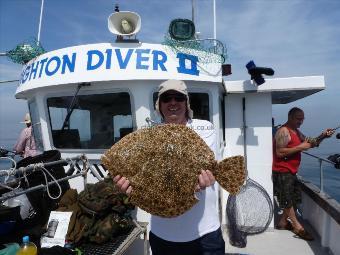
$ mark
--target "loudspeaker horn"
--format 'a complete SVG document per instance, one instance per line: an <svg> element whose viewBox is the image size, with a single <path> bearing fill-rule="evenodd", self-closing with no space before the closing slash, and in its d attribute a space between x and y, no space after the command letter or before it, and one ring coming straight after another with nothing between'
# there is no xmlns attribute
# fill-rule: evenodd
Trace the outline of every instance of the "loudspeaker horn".
<svg viewBox="0 0 340 255"><path fill-rule="evenodd" d="M131 36L139 32L141 25L141 18L138 14L134 12L124 11L119 11L121 12L116 12L111 14L108 19L108 28L111 33L121 36Z"/></svg>

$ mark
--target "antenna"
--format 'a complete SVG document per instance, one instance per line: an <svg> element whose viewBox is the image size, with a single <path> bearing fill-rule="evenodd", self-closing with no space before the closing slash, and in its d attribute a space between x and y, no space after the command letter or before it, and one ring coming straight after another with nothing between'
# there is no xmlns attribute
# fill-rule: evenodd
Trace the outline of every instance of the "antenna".
<svg viewBox="0 0 340 255"><path fill-rule="evenodd" d="M215 37L213 37L216 41L217 37L216 28L216 4L215 0L213 0L213 28L214 34L213 36ZM216 47L216 42L215 45Z"/></svg>
<svg viewBox="0 0 340 255"><path fill-rule="evenodd" d="M41 28L42 20L43 10L44 4L44 0L42 0L41 3L40 17L39 22L38 32L37 43L37 47L40 43L40 38Z"/></svg>
<svg viewBox="0 0 340 255"><path fill-rule="evenodd" d="M192 22L195 23L195 0L191 0L192 4Z"/></svg>

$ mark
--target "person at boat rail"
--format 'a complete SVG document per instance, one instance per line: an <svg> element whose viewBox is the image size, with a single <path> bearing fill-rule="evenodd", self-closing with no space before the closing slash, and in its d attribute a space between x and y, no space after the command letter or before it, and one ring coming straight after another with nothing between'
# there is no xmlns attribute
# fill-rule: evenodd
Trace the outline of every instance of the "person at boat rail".
<svg viewBox="0 0 340 255"><path fill-rule="evenodd" d="M334 130L329 128L325 130L316 138L306 137L299 129L304 120L304 113L302 109L295 107L288 112L288 121L278 129L273 140L273 159L272 174L274 190L274 193L277 197L280 208L283 208L283 213L278 223L277 228L280 229L292 230L296 235L303 239L310 241L314 239L312 235L306 231L300 222L299 222L295 213L296 207L301 201L301 192L296 175L298 171L301 160L301 152L317 146L320 144L323 139L331 137L334 133Z"/></svg>
<svg viewBox="0 0 340 255"><path fill-rule="evenodd" d="M13 149L15 152L24 158L37 155L37 151L35 141L33 135L31 120L30 115L29 113L26 113L23 122L26 126L21 132L19 137Z"/></svg>
<svg viewBox="0 0 340 255"><path fill-rule="evenodd" d="M151 229L149 237L150 244L153 255L181 255L185 254L196 255L225 255L225 243L223 239L218 213L217 204L217 184L213 175L209 170L202 170L198 178L196 194L199 198L199 202L193 206L190 210L179 216L172 218L167 218L151 215ZM156 111L160 114L163 123L169 123L186 125L194 129L198 134L207 144L217 156L217 144L215 130L211 128L204 130L195 127L207 126L212 127L212 123L205 120L193 119L193 112L191 109L186 85L183 81L175 80L168 80L159 85L158 98L155 104ZM117 176L114 179L123 192L129 193L133 190L128 180L125 177Z"/></svg>

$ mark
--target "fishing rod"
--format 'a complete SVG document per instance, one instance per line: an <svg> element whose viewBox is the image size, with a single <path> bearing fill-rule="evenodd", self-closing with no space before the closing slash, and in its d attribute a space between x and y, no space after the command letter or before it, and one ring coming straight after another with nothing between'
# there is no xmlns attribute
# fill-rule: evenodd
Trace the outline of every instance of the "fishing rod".
<svg viewBox="0 0 340 255"><path fill-rule="evenodd" d="M340 133L338 133L335 135L336 139L340 139ZM340 128L340 125L338 126L337 127L332 129L334 131Z"/></svg>
<svg viewBox="0 0 340 255"><path fill-rule="evenodd" d="M340 125L336 127L331 130L335 130L334 131L340 128Z"/></svg>
<svg viewBox="0 0 340 255"><path fill-rule="evenodd" d="M16 191L12 191L8 193L4 194L0 197L0 203L9 199L12 198L35 191L36 190L45 189L48 187L57 183L63 182L73 178L75 178L79 176L83 176L84 173L79 173L74 175L65 177L54 181L54 180L51 181L45 184L41 184L24 190Z"/></svg>
<svg viewBox="0 0 340 255"><path fill-rule="evenodd" d="M67 180L81 176L84 178L84 187L88 181L86 176L88 171L90 171L96 177L100 179L100 177L88 163L88 158L84 154L79 156L71 158L65 159L44 163L32 164L26 167L21 167L17 169L5 170L0 170L0 176L9 176L24 175L28 173L32 173L45 168L46 167L59 166L59 165L63 166L70 165L70 169L66 177L62 178L55 180L57 179L51 178L54 180L47 182L44 184L37 185L24 190L19 190L11 189L12 191L8 193L4 194L0 197L0 203L14 197L31 192L37 190L44 189L48 189L49 186L53 185L57 185L61 182L67 181ZM78 161L83 161L83 169L79 172L73 175L73 171L71 171L71 175L68 175L71 169L73 169L77 165ZM20 180L14 180L16 181L11 181L10 185L16 184L20 182Z"/></svg>
<svg viewBox="0 0 340 255"><path fill-rule="evenodd" d="M50 167L60 165L65 166L69 164L71 160L72 163L74 161L72 160L78 161L82 159L82 156L78 156L73 158L64 160L65 159L49 162L46 163L32 164L26 167L21 167L12 171L10 174L10 175L14 175L32 173L36 171L40 167ZM8 176L9 173L5 170L1 170L3 171L0 171L0 177L3 176Z"/></svg>

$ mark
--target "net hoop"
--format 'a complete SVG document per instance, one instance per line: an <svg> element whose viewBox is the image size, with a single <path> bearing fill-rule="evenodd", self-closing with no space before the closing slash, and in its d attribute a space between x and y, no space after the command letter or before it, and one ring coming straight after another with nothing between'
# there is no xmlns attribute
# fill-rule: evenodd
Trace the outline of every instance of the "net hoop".
<svg viewBox="0 0 340 255"><path fill-rule="evenodd" d="M224 64L227 58L227 52L222 42L216 39L204 39L182 40L176 40L170 37L170 35L166 35L163 44L167 46L171 49L174 54L176 54L180 52L185 54L194 55L198 57L199 62L204 63L219 63Z"/></svg>
<svg viewBox="0 0 340 255"><path fill-rule="evenodd" d="M40 43L35 39L33 38L19 44L13 49L7 52L6 53L7 56L12 62L24 65L25 64L29 62L29 61L46 52Z"/></svg>

